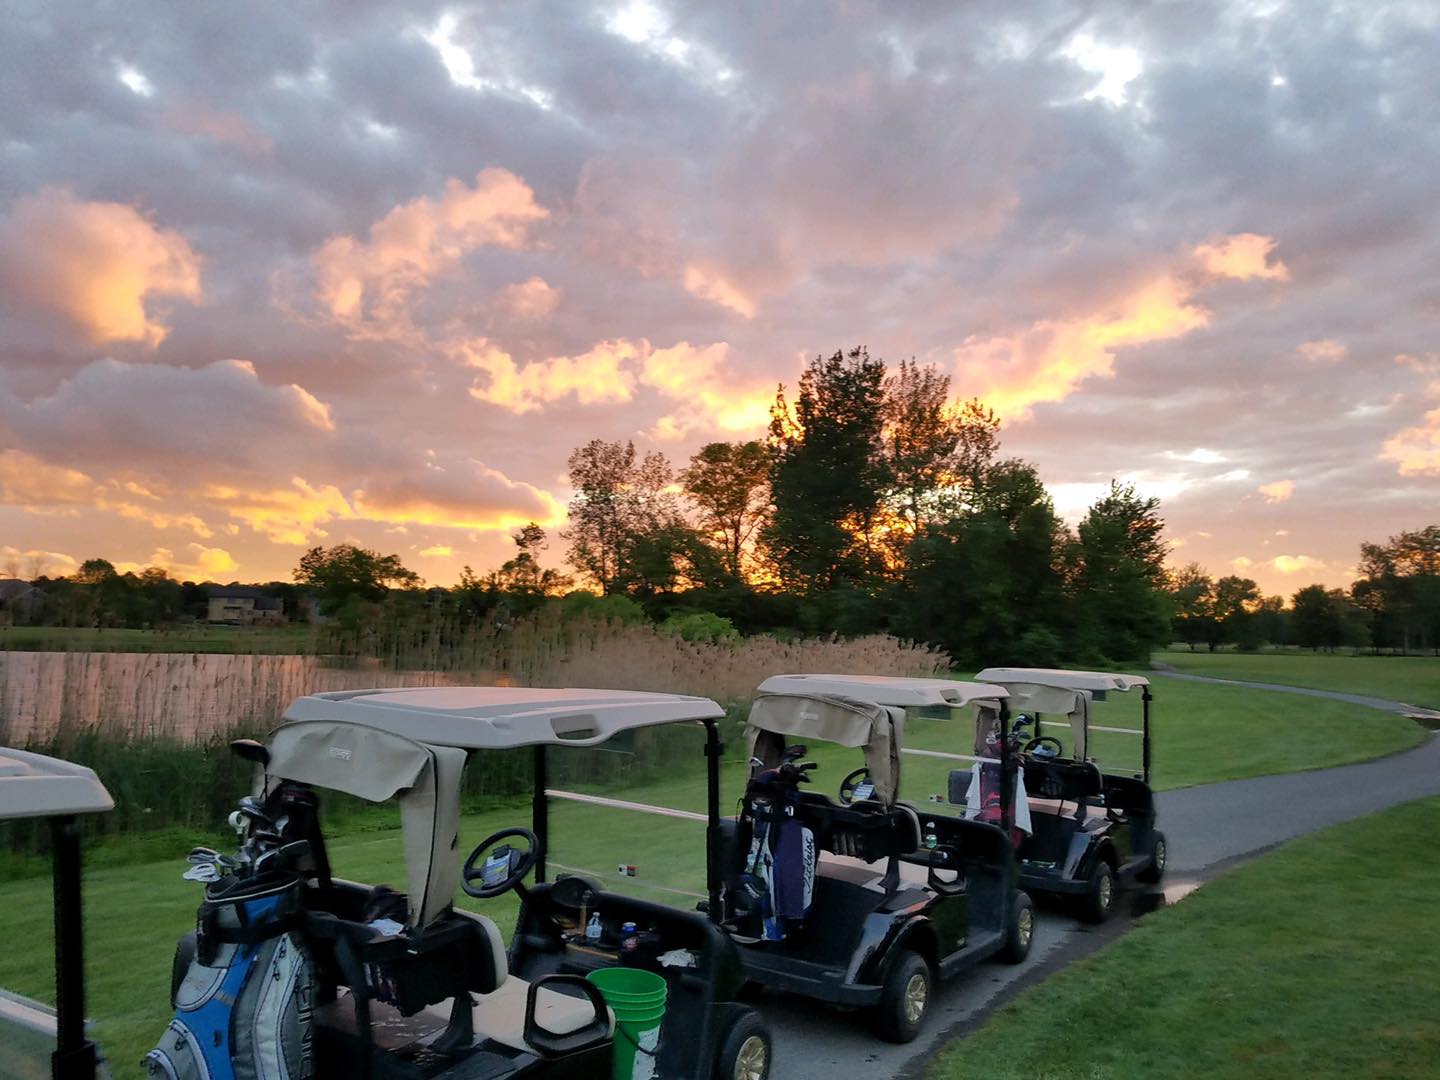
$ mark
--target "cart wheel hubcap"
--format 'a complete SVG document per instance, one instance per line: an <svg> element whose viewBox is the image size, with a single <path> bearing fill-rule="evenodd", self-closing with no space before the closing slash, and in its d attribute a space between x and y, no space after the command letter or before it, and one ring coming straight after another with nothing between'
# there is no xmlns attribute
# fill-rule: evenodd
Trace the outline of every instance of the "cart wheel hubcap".
<svg viewBox="0 0 1440 1080"><path fill-rule="evenodd" d="M904 1011L907 1022L913 1024L918 1022L925 1012L928 996L928 986L924 973L916 973L909 981L906 988L904 998Z"/></svg>
<svg viewBox="0 0 1440 1080"><path fill-rule="evenodd" d="M734 1073L735 1080L762 1080L765 1074L768 1056L766 1043L761 1036L753 1035L745 1040L737 1056Z"/></svg>
<svg viewBox="0 0 1440 1080"><path fill-rule="evenodd" d="M1102 873L1099 885L1098 897L1102 909L1108 909L1111 904L1113 889L1113 885L1111 877L1108 873Z"/></svg>
<svg viewBox="0 0 1440 1080"><path fill-rule="evenodd" d="M1027 908L1022 910L1019 917L1018 932L1019 941L1022 948L1028 948L1032 939L1034 927L1034 919L1033 912Z"/></svg>
<svg viewBox="0 0 1440 1080"><path fill-rule="evenodd" d="M1154 861L1157 871L1162 871L1165 869L1167 853L1165 841L1161 841L1156 845Z"/></svg>

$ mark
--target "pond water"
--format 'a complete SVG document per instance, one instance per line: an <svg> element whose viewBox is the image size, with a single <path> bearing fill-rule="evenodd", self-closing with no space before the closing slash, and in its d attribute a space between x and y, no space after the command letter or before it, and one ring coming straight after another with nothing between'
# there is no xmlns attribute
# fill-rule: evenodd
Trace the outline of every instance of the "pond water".
<svg viewBox="0 0 1440 1080"><path fill-rule="evenodd" d="M62 729L94 728L121 736L194 738L215 732L263 733L276 725L285 707L296 697L312 692L375 687L505 683L503 674L403 671L387 670L375 664L342 667L315 656L173 653L65 652L0 652L0 744L19 745Z"/></svg>

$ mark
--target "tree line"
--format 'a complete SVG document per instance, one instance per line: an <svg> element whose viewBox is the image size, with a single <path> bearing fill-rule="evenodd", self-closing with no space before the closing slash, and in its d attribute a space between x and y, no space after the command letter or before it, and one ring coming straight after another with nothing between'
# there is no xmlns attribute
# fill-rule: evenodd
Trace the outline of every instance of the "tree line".
<svg viewBox="0 0 1440 1080"><path fill-rule="evenodd" d="M589 440L567 459L573 498L553 556L550 535L534 523L514 534L515 554L496 569L480 574L467 565L453 588L428 588L399 558L348 544L312 548L302 556L290 582L259 586L294 615L303 599L354 640L374 639L383 620L418 626L420 612L443 612L451 623L483 621L500 631L542 607L663 623L690 637L718 638L763 632L802 636L883 632L943 647L959 664L1100 665L1144 661L1153 649L1179 639L1194 648L1292 643L1318 648L1361 647L1425 650L1440 646L1440 526L1362 546L1362 577L1347 591L1308 585L1289 600L1262 596L1255 581L1235 575L1213 579L1196 564L1169 572L1159 501L1114 482L1073 529L1060 519L1033 463L1002 453L999 417L977 400L953 401L948 375L908 360L891 368L861 347L811 359L794 388L778 386L766 439L707 443L681 465L627 441ZM46 579L43 620L82 625L155 625L202 615L207 587L172 581L162 569L121 575L105 560L90 560L68 579Z"/></svg>
<svg viewBox="0 0 1440 1080"><path fill-rule="evenodd" d="M1250 651L1265 645L1293 645L1314 650L1367 649L1405 654L1430 652L1440 654L1440 525L1393 535L1384 543L1362 542L1357 579L1346 589L1309 584L1290 595L1288 606L1282 596L1263 596L1255 581L1235 574L1212 579L1200 565L1192 563L1171 574L1168 591L1173 614L1174 637L1194 650L1203 645L1212 651L1226 644Z"/></svg>

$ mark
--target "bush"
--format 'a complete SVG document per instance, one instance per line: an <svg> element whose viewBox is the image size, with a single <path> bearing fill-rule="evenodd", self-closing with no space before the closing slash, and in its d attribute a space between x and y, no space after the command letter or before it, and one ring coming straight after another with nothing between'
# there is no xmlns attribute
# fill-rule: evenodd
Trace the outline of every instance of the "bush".
<svg viewBox="0 0 1440 1080"><path fill-rule="evenodd" d="M661 631L679 635L686 642L709 642L713 643L736 640L739 635L733 623L727 618L708 612L678 612L668 617L661 625Z"/></svg>

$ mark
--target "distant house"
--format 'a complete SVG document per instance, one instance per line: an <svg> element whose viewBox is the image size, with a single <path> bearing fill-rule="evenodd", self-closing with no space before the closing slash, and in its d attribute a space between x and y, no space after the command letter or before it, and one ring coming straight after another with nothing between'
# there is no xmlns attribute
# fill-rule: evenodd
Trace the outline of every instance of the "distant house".
<svg viewBox="0 0 1440 1080"><path fill-rule="evenodd" d="M20 579L0 579L0 622L9 623L26 623L38 614L45 601L45 592Z"/></svg>
<svg viewBox="0 0 1440 1080"><path fill-rule="evenodd" d="M239 586L213 587L208 594L207 622L214 624L247 625L264 624L277 624L285 622L283 603L280 599L268 596L259 589Z"/></svg>

